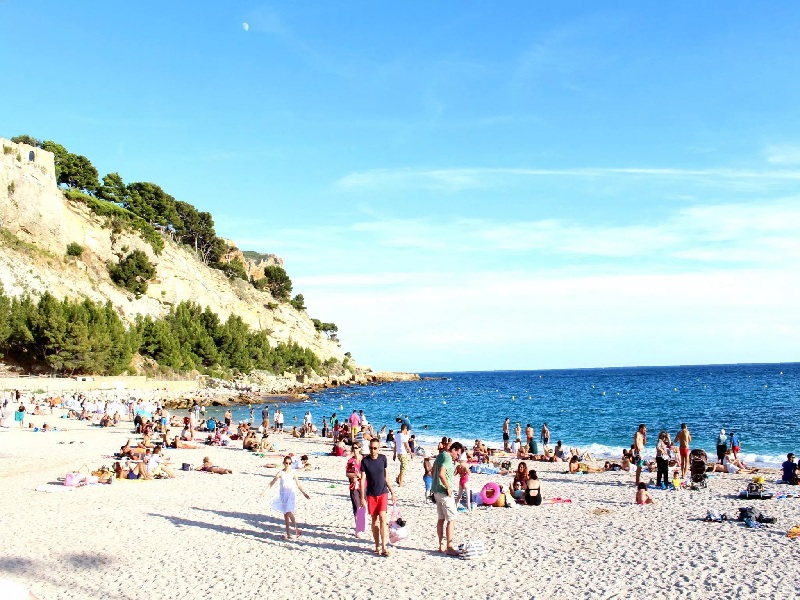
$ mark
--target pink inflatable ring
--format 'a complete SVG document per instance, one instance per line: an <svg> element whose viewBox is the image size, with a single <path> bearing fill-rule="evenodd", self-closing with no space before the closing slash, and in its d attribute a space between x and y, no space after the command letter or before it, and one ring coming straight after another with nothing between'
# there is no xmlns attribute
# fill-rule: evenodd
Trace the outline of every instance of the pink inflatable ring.
<svg viewBox="0 0 800 600"><path fill-rule="evenodd" d="M480 493L481 500L483 501L484 505L493 505L498 501L500 493L500 487L497 483L493 482L488 482L482 489Z"/></svg>

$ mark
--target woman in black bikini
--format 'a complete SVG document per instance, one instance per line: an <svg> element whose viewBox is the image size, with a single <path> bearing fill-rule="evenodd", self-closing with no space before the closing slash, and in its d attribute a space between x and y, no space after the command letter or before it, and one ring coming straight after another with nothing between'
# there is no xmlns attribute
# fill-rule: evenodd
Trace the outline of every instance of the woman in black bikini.
<svg viewBox="0 0 800 600"><path fill-rule="evenodd" d="M528 478L525 489L525 503L530 506L538 506L542 504L541 484L535 470L531 469L528 473Z"/></svg>

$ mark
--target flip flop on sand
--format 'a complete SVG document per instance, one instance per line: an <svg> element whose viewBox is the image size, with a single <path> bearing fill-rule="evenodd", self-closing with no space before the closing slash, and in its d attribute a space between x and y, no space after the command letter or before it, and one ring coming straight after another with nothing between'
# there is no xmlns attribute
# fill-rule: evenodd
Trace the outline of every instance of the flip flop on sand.
<svg viewBox="0 0 800 600"><path fill-rule="evenodd" d="M449 556L453 556L457 557L461 555L456 550L452 548L448 548L445 552L445 554Z"/></svg>
<svg viewBox="0 0 800 600"><path fill-rule="evenodd" d="M384 557L388 557L392 554L391 553L388 549L383 549L380 554L380 556Z"/></svg>

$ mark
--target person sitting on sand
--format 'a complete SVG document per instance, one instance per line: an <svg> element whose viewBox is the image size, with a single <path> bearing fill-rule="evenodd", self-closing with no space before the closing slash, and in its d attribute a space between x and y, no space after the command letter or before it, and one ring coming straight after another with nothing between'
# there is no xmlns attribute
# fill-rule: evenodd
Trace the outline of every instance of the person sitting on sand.
<svg viewBox="0 0 800 600"><path fill-rule="evenodd" d="M581 452L579 448L571 448L570 451L571 456L577 456L581 462L590 461L595 459L591 455L589 451Z"/></svg>
<svg viewBox="0 0 800 600"><path fill-rule="evenodd" d="M258 448L261 452L274 452L275 450L274 445L269 438L268 430L266 430L262 436L261 441Z"/></svg>
<svg viewBox="0 0 800 600"><path fill-rule="evenodd" d="M759 469L749 469L745 463L739 459L735 458L732 449L728 449L723 458L723 466L727 473L734 473L732 474L740 473L749 474L757 472Z"/></svg>
<svg viewBox="0 0 800 600"><path fill-rule="evenodd" d="M788 485L798 485L798 467L795 461L795 455L791 452L787 454L787 460L782 463L781 468L782 472L781 476L781 480Z"/></svg>
<svg viewBox="0 0 800 600"><path fill-rule="evenodd" d="M623 456L620 464L623 471L630 472L633 466L630 456L623 450Z"/></svg>
<svg viewBox="0 0 800 600"><path fill-rule="evenodd" d="M192 441L193 439L193 434L191 430L188 425L185 425L182 430L180 436L181 439L185 441Z"/></svg>
<svg viewBox="0 0 800 600"><path fill-rule="evenodd" d="M344 443L340 437L335 439L331 453L331 455L336 456L346 456L346 451Z"/></svg>
<svg viewBox="0 0 800 600"><path fill-rule="evenodd" d="M224 468L214 466L209 457L204 457L202 466L195 469L198 471L203 471L218 474L231 474L234 472L232 470Z"/></svg>
<svg viewBox="0 0 800 600"><path fill-rule="evenodd" d="M518 504L525 504L525 491L522 486L519 482L515 481L512 485L511 491L512 495Z"/></svg>
<svg viewBox="0 0 800 600"><path fill-rule="evenodd" d="M561 440L558 440L556 445L554 449L554 456L557 461L562 461L566 460L566 454Z"/></svg>
<svg viewBox="0 0 800 600"><path fill-rule="evenodd" d="M293 426L291 433L291 436L294 438L301 438L300 433L298 430L296 426Z"/></svg>
<svg viewBox="0 0 800 600"><path fill-rule="evenodd" d="M647 490L646 483L640 482L637 486L635 497L636 504L640 505L655 504L655 502L650 496Z"/></svg>
<svg viewBox="0 0 800 600"><path fill-rule="evenodd" d="M532 454L528 450L528 446L524 445L520 445L515 455L517 459L522 460L528 460L532 459Z"/></svg>
<svg viewBox="0 0 800 600"><path fill-rule="evenodd" d="M256 451L259 445L258 441L256 437L255 431L249 431L243 440L243 450Z"/></svg>
<svg viewBox="0 0 800 600"><path fill-rule="evenodd" d="M530 506L539 506L542 502L541 483L538 478L536 471L531 469L528 474L528 478L524 490L524 495L525 503Z"/></svg>
<svg viewBox="0 0 800 600"><path fill-rule="evenodd" d="M176 436L170 446L175 449L196 449L200 447L194 442L191 442L182 440L179 436Z"/></svg>
<svg viewBox="0 0 800 600"><path fill-rule="evenodd" d="M472 459L480 463L484 462L488 462L489 453L487 448L485 444L480 440L476 438L472 451Z"/></svg>
<svg viewBox="0 0 800 600"><path fill-rule="evenodd" d="M519 484L520 488L524 490L527 484L528 476L528 468L526 462L520 462L517 467L514 476L511 486L512 490L514 488L514 484Z"/></svg>
<svg viewBox="0 0 800 600"><path fill-rule="evenodd" d="M157 446L150 455L149 455L145 464L147 473L150 478L160 475L162 472L170 478L175 478L176 476L170 467L166 463L169 461L162 455L161 446Z"/></svg>
<svg viewBox="0 0 800 600"><path fill-rule="evenodd" d="M130 460L127 464L128 473L124 474L124 478L133 480L140 479L150 479L146 469L146 464L144 460Z"/></svg>
<svg viewBox="0 0 800 600"><path fill-rule="evenodd" d="M295 460L292 465L293 469L307 471L312 470L312 466L309 459L308 455L302 455L299 460L300 461Z"/></svg>

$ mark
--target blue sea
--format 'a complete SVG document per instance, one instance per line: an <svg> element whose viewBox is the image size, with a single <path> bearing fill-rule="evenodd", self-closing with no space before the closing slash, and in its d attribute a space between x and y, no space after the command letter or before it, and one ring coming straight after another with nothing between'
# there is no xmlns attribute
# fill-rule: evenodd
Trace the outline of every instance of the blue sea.
<svg viewBox="0 0 800 600"><path fill-rule="evenodd" d="M744 461L773 466L780 464L789 450L800 455L800 363L777 364L758 364L480 372L420 373L429 380L334 388L313 394L310 401L282 405L288 427L302 421L303 414L310 409L315 423L335 413L340 420L348 417L354 409L364 411L372 426L395 428L397 415L408 415L418 440L429 445L446 435L471 445L476 438L502 447L502 421L509 416L513 427L518 421L523 429L529 422L534 426L537 441L543 421L551 430L551 444L560 439L568 447L577 447L602 457L620 456L622 449L630 446L639 422L648 425L648 452L652 455L659 430L666 429L673 437L685 421L694 439L693 447L702 447L714 457L716 436L722 428L740 436ZM248 409L242 406L234 411L235 419L247 419ZM260 417L261 405L255 406L257 421Z"/></svg>

